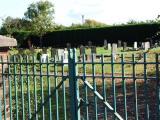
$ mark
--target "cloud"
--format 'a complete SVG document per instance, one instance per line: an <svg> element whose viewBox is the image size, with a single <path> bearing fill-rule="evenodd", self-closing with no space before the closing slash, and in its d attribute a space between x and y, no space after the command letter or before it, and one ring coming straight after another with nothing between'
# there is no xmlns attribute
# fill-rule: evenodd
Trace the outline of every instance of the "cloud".
<svg viewBox="0 0 160 120"><path fill-rule="evenodd" d="M55 5L56 13L55 18L57 23L61 23L67 25L68 25L72 23L80 23L81 21L81 15L84 15L86 19L95 19L95 20L103 22L107 24L119 23L123 23L126 22L131 19L140 20L155 19L156 16L160 13L159 0L120 0L122 1L116 0L66 0L57 0L56 2L55 0Z"/></svg>

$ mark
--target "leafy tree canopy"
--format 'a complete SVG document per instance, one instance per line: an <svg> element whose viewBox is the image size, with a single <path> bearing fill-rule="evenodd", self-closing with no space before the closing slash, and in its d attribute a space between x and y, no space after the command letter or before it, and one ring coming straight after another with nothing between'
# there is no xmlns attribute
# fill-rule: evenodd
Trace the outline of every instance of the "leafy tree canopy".
<svg viewBox="0 0 160 120"><path fill-rule="evenodd" d="M13 18L9 16L4 19L3 20L2 26L0 31L2 31L0 33L3 34L10 36L12 35L12 33L19 31L26 31L30 29L30 24L31 26L30 22L24 19L18 18Z"/></svg>
<svg viewBox="0 0 160 120"><path fill-rule="evenodd" d="M41 0L41 1L34 3L30 4L29 7L28 7L26 12L24 13L25 19L30 21L31 22L32 32L33 32L40 35L41 36L47 32L48 31L50 31L54 29L54 25L53 21L54 17L53 18L54 11L54 7L52 3L48 1L43 1Z"/></svg>

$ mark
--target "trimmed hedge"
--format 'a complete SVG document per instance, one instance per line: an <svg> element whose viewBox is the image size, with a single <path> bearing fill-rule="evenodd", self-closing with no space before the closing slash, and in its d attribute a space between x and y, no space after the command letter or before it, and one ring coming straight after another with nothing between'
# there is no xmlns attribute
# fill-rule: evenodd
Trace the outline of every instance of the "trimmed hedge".
<svg viewBox="0 0 160 120"><path fill-rule="evenodd" d="M88 41L92 41L93 45L100 46L102 46L104 43L104 39L106 39L111 43L116 42L119 40L121 40L127 42L128 45L133 45L133 42L136 41L141 42L146 40L146 38L150 38L158 31L159 31L160 24L139 24L137 25L127 25L117 26L113 26L98 28L83 29L65 30L55 31L46 33L42 38L42 43L43 47L47 47L49 46L62 48L66 47L67 42L68 43L71 43L72 47L76 47L82 44L85 45L89 44L88 43ZM40 45L40 40L39 36L33 34L33 33L26 31L22 31L24 32L17 32L12 35L18 40L18 43L19 47L23 47L24 48L28 47L27 40L29 39L32 41L33 45L39 47Z"/></svg>
<svg viewBox="0 0 160 120"><path fill-rule="evenodd" d="M43 36L43 46L66 47L66 43L71 43L72 46L75 47L79 46L80 44L87 45L88 43L88 41L92 41L93 44L97 46L102 46L104 43L104 39L106 39L111 43L116 42L119 40L121 40L127 42L128 45L133 45L133 42L136 41L141 42L146 40L146 38L151 37L159 30L160 24L140 24L136 25L131 25L115 26L99 28L83 29L72 30L58 31L49 32Z"/></svg>

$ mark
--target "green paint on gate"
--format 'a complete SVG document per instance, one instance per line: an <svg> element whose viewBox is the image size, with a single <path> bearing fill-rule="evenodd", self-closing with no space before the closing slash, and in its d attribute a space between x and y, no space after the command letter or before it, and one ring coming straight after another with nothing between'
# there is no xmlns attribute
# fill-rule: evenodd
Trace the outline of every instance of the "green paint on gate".
<svg viewBox="0 0 160 120"><path fill-rule="evenodd" d="M155 61L148 61L148 54L143 54L141 60L137 61L137 56L133 54L128 61L126 60L125 55L119 55L115 61L114 56L108 56L107 61L104 55L100 55L99 61L95 59L95 54L90 55L91 60L87 62L85 52L81 57L81 61L77 61L76 49L69 49L68 63L66 63L55 61L57 57L54 57L54 61L50 61L48 57L46 61L47 62L37 61L34 56L13 56L13 59L7 58L7 62L1 58L2 72L1 70L3 83L2 87L3 93L1 97L0 114L0 119L6 120L8 111L10 119L15 119L19 120L32 119L66 120L70 119L75 120L86 119L84 120L95 119L95 120L102 119L117 119L121 120L134 119L142 119L142 115L146 119L152 119L150 118L160 119L160 97L159 64L159 56L157 53L154 57ZM138 76L136 70L139 65L143 66L143 74ZM155 68L155 73L152 77L147 74L151 66ZM126 66L130 66L132 75L127 75ZM152 93L150 84L155 85L156 89L153 94ZM117 76L116 69L117 64L121 71ZM106 74L107 69L110 69L111 74ZM151 100L150 95L152 95L156 98ZM91 73L87 73L87 69L91 69ZM9 66L4 70L5 65ZM155 110L151 108L155 106ZM7 80L9 88L7 87ZM66 68L69 71L65 71Z"/></svg>

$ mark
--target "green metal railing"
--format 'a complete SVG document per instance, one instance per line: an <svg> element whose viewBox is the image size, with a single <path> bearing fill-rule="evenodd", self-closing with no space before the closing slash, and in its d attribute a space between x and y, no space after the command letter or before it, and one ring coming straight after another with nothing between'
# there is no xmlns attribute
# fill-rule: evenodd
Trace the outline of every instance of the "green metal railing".
<svg viewBox="0 0 160 120"><path fill-rule="evenodd" d="M109 120L113 119L126 120L133 119L137 120L146 119L144 120L151 119L160 120L160 96L159 55L157 54L147 54L139 55L135 54L129 55L125 54L117 55L117 60L113 55L109 56L99 55L98 59L93 53L87 58L91 58L88 61L85 54L80 57L78 61L75 49L69 50L68 63L64 63L60 61L57 61L55 56L52 61L48 58L45 63L35 59L35 56L26 56L16 55L9 57L5 60L1 57L0 63L1 65L1 94L2 92L0 103L0 118L6 120L7 118L19 120L33 119L54 120L65 120L69 119L76 120L102 120L100 119Z"/></svg>

